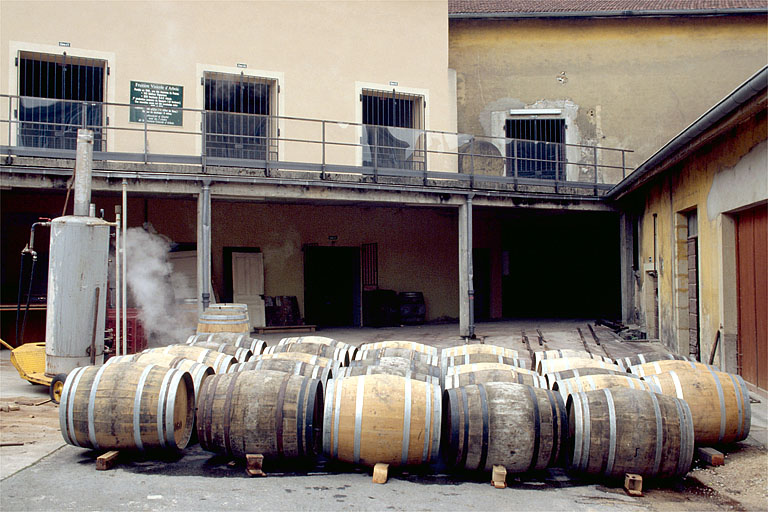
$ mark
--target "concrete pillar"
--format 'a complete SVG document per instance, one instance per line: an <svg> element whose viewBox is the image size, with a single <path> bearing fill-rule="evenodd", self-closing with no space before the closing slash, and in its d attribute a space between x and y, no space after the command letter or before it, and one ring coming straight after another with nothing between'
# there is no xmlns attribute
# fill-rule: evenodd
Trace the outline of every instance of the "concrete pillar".
<svg viewBox="0 0 768 512"><path fill-rule="evenodd" d="M199 302L198 303L198 313L202 313L210 304L211 294L210 286L211 278L211 207L210 184L209 179L202 182L202 188L198 196L197 249L197 286Z"/></svg>
<svg viewBox="0 0 768 512"><path fill-rule="evenodd" d="M459 312L460 336L474 338L474 302L472 252L472 198L468 196L466 202L459 206L458 232L459 250Z"/></svg>
<svg viewBox="0 0 768 512"><path fill-rule="evenodd" d="M633 262L633 233L632 216L622 212L619 219L620 241L620 275L621 297L621 309L622 321L625 323L633 323L634 315L634 269L632 268Z"/></svg>

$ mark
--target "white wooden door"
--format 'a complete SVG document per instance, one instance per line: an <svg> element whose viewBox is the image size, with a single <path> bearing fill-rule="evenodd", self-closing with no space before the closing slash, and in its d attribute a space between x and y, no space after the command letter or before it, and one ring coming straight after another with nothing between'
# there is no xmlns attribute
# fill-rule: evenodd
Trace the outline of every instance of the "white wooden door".
<svg viewBox="0 0 768 512"><path fill-rule="evenodd" d="M232 252L233 302L247 304L252 328L265 326L265 303L262 297L264 293L263 253L254 253Z"/></svg>

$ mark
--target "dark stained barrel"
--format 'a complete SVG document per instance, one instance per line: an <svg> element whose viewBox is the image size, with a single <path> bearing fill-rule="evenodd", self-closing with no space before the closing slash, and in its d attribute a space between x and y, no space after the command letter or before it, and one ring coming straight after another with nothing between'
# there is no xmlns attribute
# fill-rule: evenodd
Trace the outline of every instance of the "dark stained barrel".
<svg viewBox="0 0 768 512"><path fill-rule="evenodd" d="M157 365L119 362L114 364L77 368L68 374L62 392L59 410L61 434L66 442L75 446L100 450L137 450L141 451L153 449L180 450L186 447L193 432L195 400L192 381L189 372Z"/></svg>
<svg viewBox="0 0 768 512"><path fill-rule="evenodd" d="M495 382L467 386L446 390L443 396L443 451L446 462L457 469L490 471L493 465L502 465L510 472L520 473L556 465L561 454L561 447L567 436L567 421L564 404L559 394L549 389L540 389L520 384L504 382Z"/></svg>
<svg viewBox="0 0 768 512"><path fill-rule="evenodd" d="M206 380L202 390L197 410L197 432L201 447L206 450L243 459L248 454L262 454L268 459L282 459L295 458L314 459L320 449L323 406L323 388L321 380L274 371L260 370L216 375Z"/></svg>
<svg viewBox="0 0 768 512"><path fill-rule="evenodd" d="M610 478L623 478L626 473L638 474L644 477L669 478L685 476L690 469L694 448L694 434L691 412L687 403L683 400L656 393L626 388L614 388L573 394L568 398L567 405L570 429L570 440L566 453L570 467L574 470Z"/></svg>

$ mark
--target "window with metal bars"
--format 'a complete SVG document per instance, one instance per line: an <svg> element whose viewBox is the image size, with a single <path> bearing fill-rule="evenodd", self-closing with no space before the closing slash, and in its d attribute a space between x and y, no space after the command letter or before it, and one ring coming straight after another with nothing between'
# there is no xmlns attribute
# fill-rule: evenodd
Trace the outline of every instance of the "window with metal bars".
<svg viewBox="0 0 768 512"><path fill-rule="evenodd" d="M94 130L94 151L106 151L106 142L103 136L103 125L106 118L103 102L108 63L103 60L69 56L21 51L18 57L19 88L18 129L18 142L19 146L59 149L76 149L78 128L88 128Z"/></svg>
<svg viewBox="0 0 768 512"><path fill-rule="evenodd" d="M512 176L552 180L557 179L564 179L565 157L565 119L510 119L506 121L506 138L513 139L507 142L507 175Z"/></svg>
<svg viewBox="0 0 768 512"><path fill-rule="evenodd" d="M424 124L424 102L422 96L399 93L394 90L390 91L363 90L361 95L362 107L362 122L364 126L363 142L363 165L381 168L393 168L419 171L424 170L425 160L424 142L422 137Z"/></svg>
<svg viewBox="0 0 768 512"><path fill-rule="evenodd" d="M253 160L276 160L278 143L276 116L277 80L252 76L211 72L206 72L204 76L205 102L205 139L207 156Z"/></svg>

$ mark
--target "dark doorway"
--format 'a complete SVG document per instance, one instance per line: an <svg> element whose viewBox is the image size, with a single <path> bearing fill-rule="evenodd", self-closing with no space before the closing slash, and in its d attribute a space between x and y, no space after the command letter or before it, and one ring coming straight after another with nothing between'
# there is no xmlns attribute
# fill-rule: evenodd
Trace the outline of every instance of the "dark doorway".
<svg viewBox="0 0 768 512"><path fill-rule="evenodd" d="M305 306L305 321L309 324L324 326L361 326L360 249L356 247L329 247L307 246L304 250Z"/></svg>
<svg viewBox="0 0 768 512"><path fill-rule="evenodd" d="M473 278L474 300L474 317L476 321L486 321L490 319L491 275L491 253L490 249L484 248L475 248L473 251Z"/></svg>

